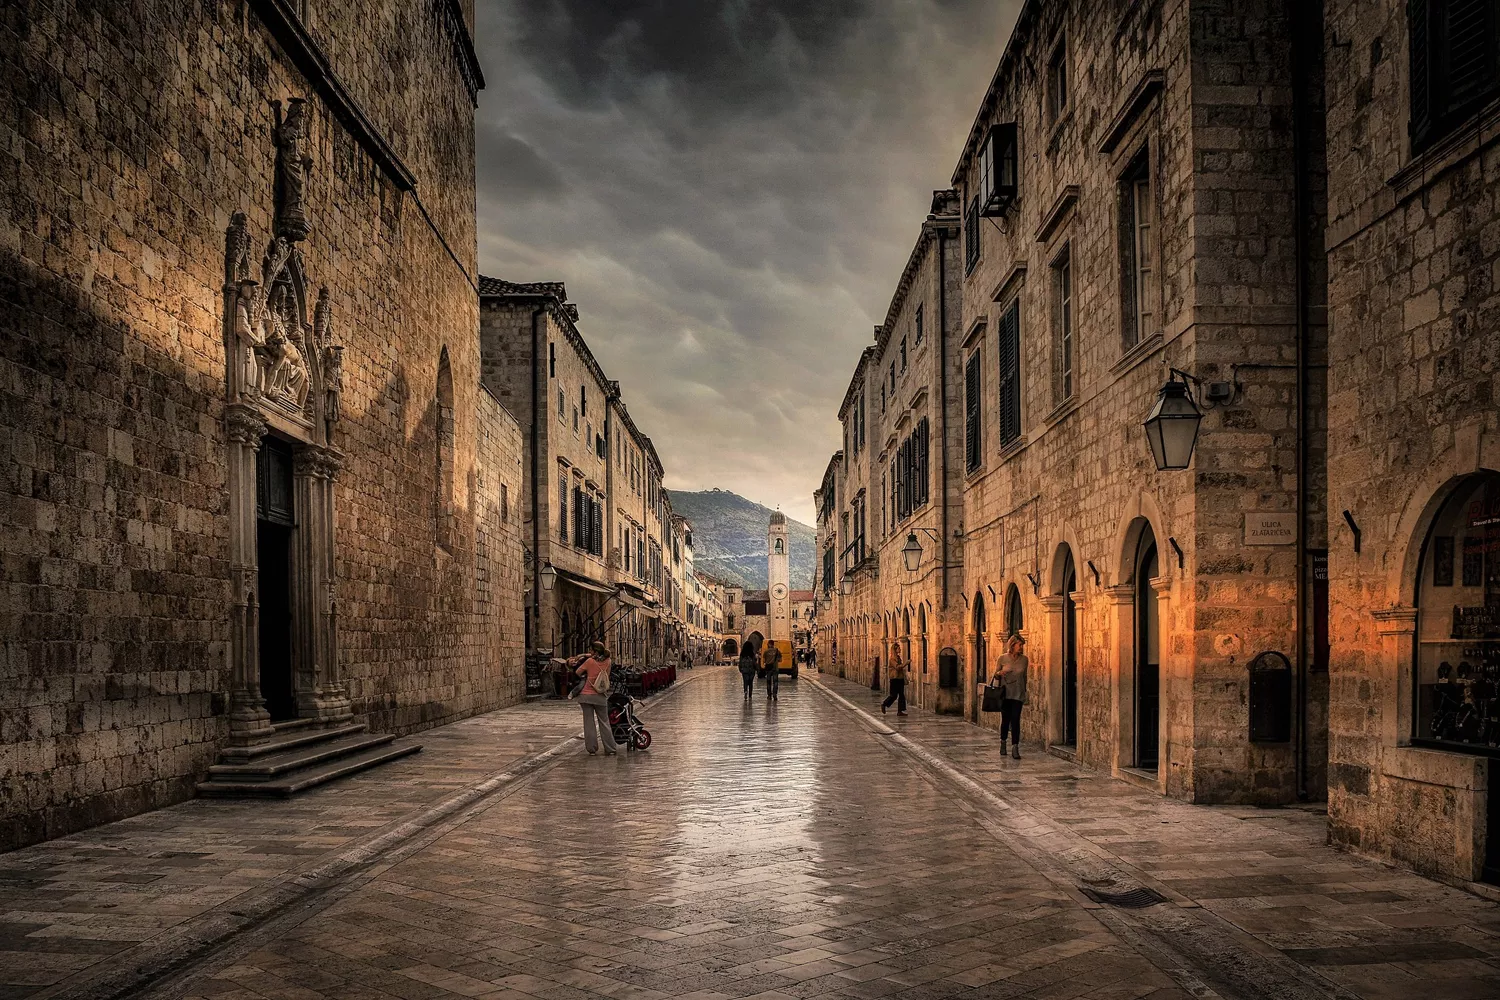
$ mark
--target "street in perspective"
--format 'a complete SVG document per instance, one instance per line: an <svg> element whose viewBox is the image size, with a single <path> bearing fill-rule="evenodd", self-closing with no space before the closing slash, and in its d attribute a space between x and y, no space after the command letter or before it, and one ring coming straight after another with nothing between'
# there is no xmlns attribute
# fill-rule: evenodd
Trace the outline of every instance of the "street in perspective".
<svg viewBox="0 0 1500 1000"><path fill-rule="evenodd" d="M1073 1000L1483 1000L1500 997L1500 10L1496 0L693 0L11 0L0 22L0 1000L441 1000Z"/></svg>

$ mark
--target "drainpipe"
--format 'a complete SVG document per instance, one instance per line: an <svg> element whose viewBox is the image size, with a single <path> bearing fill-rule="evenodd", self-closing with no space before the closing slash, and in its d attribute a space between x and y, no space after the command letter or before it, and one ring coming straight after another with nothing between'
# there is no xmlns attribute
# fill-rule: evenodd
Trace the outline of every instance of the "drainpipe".
<svg viewBox="0 0 1500 1000"><path fill-rule="evenodd" d="M1307 403L1309 308L1308 270L1310 255L1307 213L1308 209L1306 129L1308 124L1310 7L1304 0L1288 0L1286 7L1292 39L1292 119L1294 167L1295 290L1296 300L1296 483L1297 546L1295 599L1296 679L1296 793L1299 800L1308 800L1308 703L1307 578L1308 574L1307 537L1308 493L1306 485L1308 462Z"/></svg>
<svg viewBox="0 0 1500 1000"><path fill-rule="evenodd" d="M542 631L541 595L542 589L542 558L540 548L540 484L539 397L538 383L544 376L546 363L540 354L540 318L546 306L535 306L532 311L531 330L533 369L531 396L530 441L533 461L531 500L531 516L533 527L533 650L539 647Z"/></svg>
<svg viewBox="0 0 1500 1000"><path fill-rule="evenodd" d="M949 483L947 423L948 413L948 377L946 355L946 259L947 227L940 227L937 232L938 294L939 324L938 328L939 350L940 410L941 417L940 458L942 472L941 549L942 569L941 592L941 610L946 613L949 603Z"/></svg>

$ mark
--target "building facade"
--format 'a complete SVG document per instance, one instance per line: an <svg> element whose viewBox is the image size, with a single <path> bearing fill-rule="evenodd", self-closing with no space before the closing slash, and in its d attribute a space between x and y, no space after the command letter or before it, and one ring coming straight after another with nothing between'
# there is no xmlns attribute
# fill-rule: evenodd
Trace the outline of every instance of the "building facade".
<svg viewBox="0 0 1500 1000"><path fill-rule="evenodd" d="M1214 2L1025 4L958 160L951 192L938 192L927 226L956 237L951 251L925 252L953 265L954 297L924 293L903 273L887 320L858 361L839 415L844 427L838 493L837 668L876 687L894 649L916 666L918 704L993 725L979 710L979 691L1009 635L1024 637L1033 669L1023 730L1056 753L1168 794L1197 801L1285 802L1322 793L1326 755L1326 648L1315 641L1326 605L1313 587L1325 544L1322 408L1324 314L1321 45L1316 17L1292 18L1300 5ZM1141 427L1169 382L1193 396L1203 421L1188 468L1159 470ZM909 301L931 312L947 301L953 319L940 338L948 360L910 371L915 315ZM926 399L929 447L911 485L911 438ZM942 579L950 589L949 616L934 615Z"/></svg>
<svg viewBox="0 0 1500 1000"><path fill-rule="evenodd" d="M0 705L0 849L184 799L222 751L247 760L296 731L361 743L360 725L404 733L518 700L522 695L519 523L509 501L520 489L519 427L479 382L473 115L481 78L471 42L472 4L440 3L389 11L367 2L311 8L258 3L177 5L169 16L142 6L18 5L0 39L0 58L12 70L0 101L6 121L47 121L47 128L7 144L0 223L4 394L3 647ZM393 59L408 68L399 83L385 70Z"/></svg>
<svg viewBox="0 0 1500 1000"><path fill-rule="evenodd" d="M1500 793L1495 766L1500 732L1500 544L1500 419L1493 391L1500 336L1500 163L1494 150L1500 115L1496 12L1493 4L1327 1L1329 364L1333 370L1327 412L1331 677L1328 809L1333 842L1452 880L1500 882Z"/></svg>
<svg viewBox="0 0 1500 1000"><path fill-rule="evenodd" d="M617 382L608 378L578 328L580 315L561 282L518 283L482 276L480 291L484 384L518 416L524 445L523 528L526 544L527 646L532 664L585 651L592 641L604 641L622 665L649 667L677 661L687 642L685 579L691 572L690 525L674 515L662 483L664 468L651 440L635 425Z"/></svg>

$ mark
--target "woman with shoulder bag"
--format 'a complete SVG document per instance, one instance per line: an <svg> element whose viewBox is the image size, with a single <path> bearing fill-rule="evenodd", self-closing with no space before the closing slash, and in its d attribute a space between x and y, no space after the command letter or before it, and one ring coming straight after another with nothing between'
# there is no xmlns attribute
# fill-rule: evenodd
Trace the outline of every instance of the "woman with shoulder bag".
<svg viewBox="0 0 1500 1000"><path fill-rule="evenodd" d="M612 663L609 650L601 641L591 643L591 653L575 657L570 663L575 668L574 673L584 679L578 699L583 708L585 748L590 755L596 754L599 740L596 736L596 728L601 735L606 755L615 755L618 750L609 721L607 697L610 687L610 672Z"/></svg>
<svg viewBox="0 0 1500 1000"><path fill-rule="evenodd" d="M990 682L991 686L999 689L1001 719L1000 732L1001 751L1003 755L1007 732L1012 737L1012 758L1020 760L1020 720L1023 706L1026 700L1029 661L1024 652L1025 640L1018 634L1012 634L1007 643L1007 651L999 658L996 671Z"/></svg>

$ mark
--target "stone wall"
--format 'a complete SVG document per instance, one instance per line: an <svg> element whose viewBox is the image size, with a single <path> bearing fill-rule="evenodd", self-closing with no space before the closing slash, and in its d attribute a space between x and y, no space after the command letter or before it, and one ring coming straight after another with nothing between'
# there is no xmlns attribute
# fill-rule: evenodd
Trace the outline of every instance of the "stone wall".
<svg viewBox="0 0 1500 1000"><path fill-rule="evenodd" d="M1413 676L1417 629L1432 613L1448 618L1450 607L1419 609L1416 591L1423 547L1438 507L1465 474L1500 469L1500 420L1493 387L1500 358L1500 160L1493 149L1500 109L1493 101L1431 148L1414 155L1408 137L1409 36L1405 3L1328 0L1329 65L1329 351L1330 377L1328 408L1331 685L1329 776L1330 831L1333 842L1427 872L1465 880L1479 878L1490 831L1486 818L1493 768L1489 749L1473 754L1413 745ZM1361 533L1358 543L1343 515L1346 509Z"/></svg>
<svg viewBox="0 0 1500 1000"><path fill-rule="evenodd" d="M342 418L333 443L345 456L335 487L335 556L343 670L358 712L379 726L411 731L500 704L510 697L504 669L493 661L493 615L475 601L475 515L489 503L478 484L479 410L472 108L451 31L432 5L316 4L311 32L374 130L331 103L263 18L270 5L181 3L22 4L0 26L0 60L9 72L0 99L0 194L0 417L7 460L0 492L0 635L0 847L35 840L184 798L225 738L230 596L226 508L224 308L225 232L233 212L245 211L256 261L270 236L275 190L274 102L306 96L311 120L306 208L313 230L301 247L311 284L329 287L332 339L343 347ZM436 377L445 347L454 383L456 536L437 545Z"/></svg>

